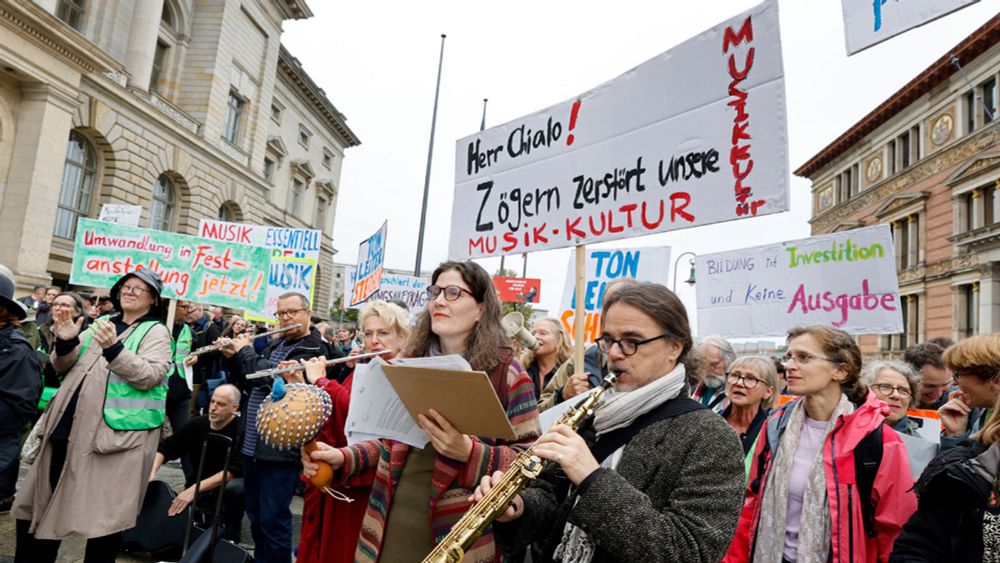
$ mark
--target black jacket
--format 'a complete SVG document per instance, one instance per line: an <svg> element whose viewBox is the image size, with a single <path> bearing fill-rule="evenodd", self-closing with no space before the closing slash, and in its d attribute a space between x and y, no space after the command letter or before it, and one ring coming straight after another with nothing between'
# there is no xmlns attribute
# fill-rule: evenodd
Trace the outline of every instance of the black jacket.
<svg viewBox="0 0 1000 563"><path fill-rule="evenodd" d="M970 465L968 461L985 452L985 446L979 442L967 442L941 454L928 465L917 484L918 508L902 529L894 544L889 563L932 562L970 562L981 563L983 559L983 515L992 485Z"/></svg>
<svg viewBox="0 0 1000 563"><path fill-rule="evenodd" d="M18 328L9 325L0 329L0 433L19 433L26 423L34 418L41 391L42 382L40 365L35 352L22 331Z"/></svg>

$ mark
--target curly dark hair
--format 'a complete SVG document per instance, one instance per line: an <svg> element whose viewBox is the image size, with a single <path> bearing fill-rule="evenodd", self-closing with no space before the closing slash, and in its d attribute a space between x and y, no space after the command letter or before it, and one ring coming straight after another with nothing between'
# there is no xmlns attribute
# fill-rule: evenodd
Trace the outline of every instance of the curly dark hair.
<svg viewBox="0 0 1000 563"><path fill-rule="evenodd" d="M501 361L500 348L510 348L509 341L505 335L501 322L502 310L491 276L479 265L471 261L448 261L439 265L432 274L431 285L435 284L440 276L447 271L455 271L459 273L476 301L483 307L481 317L468 337L465 357L474 370L489 371ZM404 355L411 357L423 357L428 355L433 345L439 345L438 337L432 330L429 305L420 315L415 326L404 348Z"/></svg>
<svg viewBox="0 0 1000 563"><path fill-rule="evenodd" d="M904 352L904 360L916 370L920 370L924 366L929 364L938 369L944 369L944 364L942 358L945 348L934 342L928 341L908 347Z"/></svg>

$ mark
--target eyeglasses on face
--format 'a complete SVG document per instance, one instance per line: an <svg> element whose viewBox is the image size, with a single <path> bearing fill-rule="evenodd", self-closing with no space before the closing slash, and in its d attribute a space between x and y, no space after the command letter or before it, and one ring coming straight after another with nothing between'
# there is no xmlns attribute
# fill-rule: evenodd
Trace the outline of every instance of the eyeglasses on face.
<svg viewBox="0 0 1000 563"><path fill-rule="evenodd" d="M435 285L430 285L425 289L431 301L435 300L439 295L444 294L445 300L450 301L457 301L463 292L473 297L474 297L471 291L456 285L451 285L443 287Z"/></svg>
<svg viewBox="0 0 1000 563"><path fill-rule="evenodd" d="M895 391L901 398L907 399L913 396L909 387L895 386L885 383L878 383L871 386L873 390L882 395L888 397Z"/></svg>
<svg viewBox="0 0 1000 563"><path fill-rule="evenodd" d="M279 319L286 317L292 317L303 311L307 309L300 308L298 309L292 309L281 311L276 311L275 317Z"/></svg>
<svg viewBox="0 0 1000 563"><path fill-rule="evenodd" d="M727 375L727 383L734 385L740 384L747 389L754 389L756 386L763 381L752 375L744 375L738 372L734 372Z"/></svg>
<svg viewBox="0 0 1000 563"><path fill-rule="evenodd" d="M788 364L794 361L798 365L804 365L816 360L822 360L834 363L840 363L836 361L825 357L813 355L805 352L792 352L784 356L779 360L784 364Z"/></svg>
<svg viewBox="0 0 1000 563"><path fill-rule="evenodd" d="M139 296L152 290L139 286L135 286L126 284L121 287L121 293L131 294Z"/></svg>
<svg viewBox="0 0 1000 563"><path fill-rule="evenodd" d="M603 335L595 341L599 349L604 354L608 354L616 343L624 356L631 356L637 353L639 346L669 336L665 332L664 334L643 340L632 338L615 339L607 335Z"/></svg>

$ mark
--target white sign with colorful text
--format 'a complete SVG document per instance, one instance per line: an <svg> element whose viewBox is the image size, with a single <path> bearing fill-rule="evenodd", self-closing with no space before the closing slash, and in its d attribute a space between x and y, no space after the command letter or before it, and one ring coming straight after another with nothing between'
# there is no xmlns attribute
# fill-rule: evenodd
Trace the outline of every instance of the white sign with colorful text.
<svg viewBox="0 0 1000 563"><path fill-rule="evenodd" d="M394 274L383 271L380 287L370 299L385 301L399 301L406 304L411 315L418 313L425 308L428 300L426 289L430 283L428 278ZM350 304L357 275L355 266L346 266L345 271L345 278L343 303ZM368 303L364 302L347 307L353 309L363 309Z"/></svg>
<svg viewBox="0 0 1000 563"><path fill-rule="evenodd" d="M852 55L874 45L911 29L925 24L950 13L978 2L978 0L842 0L847 51L848 55Z"/></svg>
<svg viewBox="0 0 1000 563"><path fill-rule="evenodd" d="M781 243L701 256L696 261L698 324L700 334L736 337L783 336L790 327L804 325L828 325L856 334L891 334L903 332L903 322L893 245L889 225L871 227Z"/></svg>
<svg viewBox="0 0 1000 563"><path fill-rule="evenodd" d="M565 102L459 140L456 149L456 186L451 225L449 254L452 259L467 259L589 244L780 212L788 210L788 159L785 93L777 1L768 1L719 24L616 78Z"/></svg>
<svg viewBox="0 0 1000 563"><path fill-rule="evenodd" d="M619 279L631 278L641 282L658 283L669 287L668 278L670 266L670 247L651 247L650 248L588 249L585 270L586 282L583 301L585 313L584 339L587 344L593 343L601 334L601 313L604 295L609 283ZM575 335L575 260L572 256L569 261L563 295L558 317L569 335Z"/></svg>

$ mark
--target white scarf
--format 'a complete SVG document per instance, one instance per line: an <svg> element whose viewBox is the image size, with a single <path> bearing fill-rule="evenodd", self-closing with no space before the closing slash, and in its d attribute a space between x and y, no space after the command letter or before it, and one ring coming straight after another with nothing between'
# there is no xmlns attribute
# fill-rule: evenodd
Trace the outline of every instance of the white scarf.
<svg viewBox="0 0 1000 563"><path fill-rule="evenodd" d="M684 365L679 363L674 369L650 383L632 391L624 392L610 392L603 397L596 411L594 425L598 436L629 426L640 416L649 412L679 395L686 381ZM553 555L555 559L564 563L589 563L594 558L595 544L581 528L566 522L562 539ZM615 469L623 455L624 445L606 458L601 464L602 468Z"/></svg>

